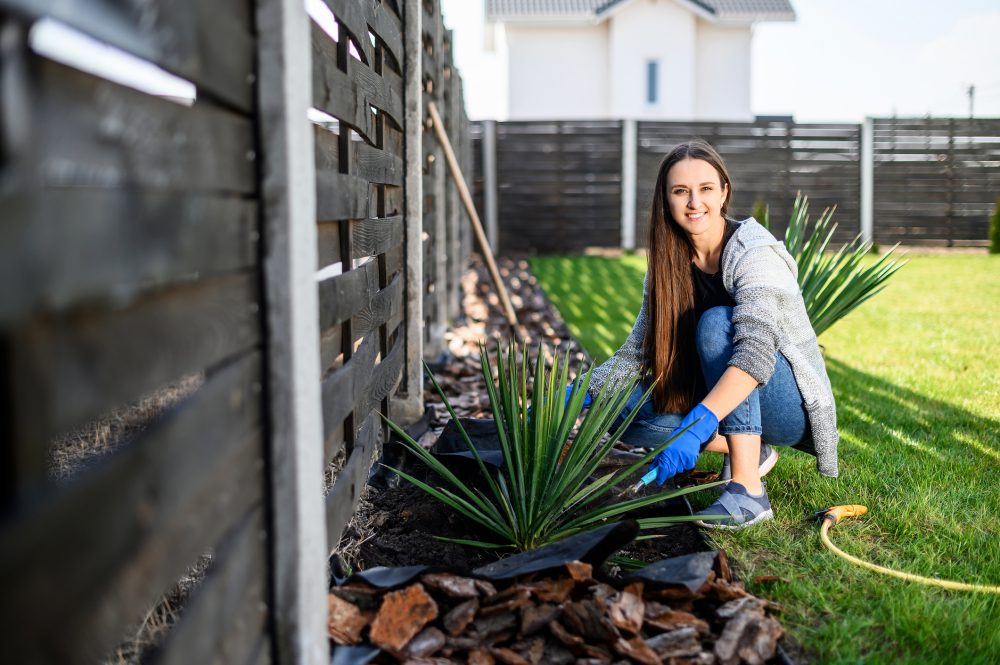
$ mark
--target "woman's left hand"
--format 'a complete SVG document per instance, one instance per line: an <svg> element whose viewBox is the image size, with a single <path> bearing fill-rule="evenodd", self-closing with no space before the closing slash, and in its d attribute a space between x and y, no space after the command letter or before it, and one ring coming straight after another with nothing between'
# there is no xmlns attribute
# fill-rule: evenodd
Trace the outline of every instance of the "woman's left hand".
<svg viewBox="0 0 1000 665"><path fill-rule="evenodd" d="M703 447L709 443L716 433L719 423L717 416L703 403L699 403L687 414L680 424L672 433L671 438L690 425L688 429L680 434L677 439L655 457L651 466L657 471L656 484L661 485L675 475L694 468L697 458Z"/></svg>

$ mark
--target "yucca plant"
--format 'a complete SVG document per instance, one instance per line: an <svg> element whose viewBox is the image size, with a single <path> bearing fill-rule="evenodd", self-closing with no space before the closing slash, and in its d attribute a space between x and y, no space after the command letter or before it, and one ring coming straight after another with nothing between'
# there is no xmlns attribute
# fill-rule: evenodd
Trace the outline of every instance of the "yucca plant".
<svg viewBox="0 0 1000 665"><path fill-rule="evenodd" d="M798 279L809 318L817 336L884 288L888 279L906 263L891 255L898 245L893 247L871 265L864 266L864 257L872 248L871 242L862 242L860 234L831 255L826 253L838 224L831 222L835 207L825 209L813 227L809 229L808 198L799 193L795 199L789 224L785 233L785 246L798 265ZM768 215L765 210L763 224L769 227Z"/></svg>
<svg viewBox="0 0 1000 665"><path fill-rule="evenodd" d="M550 369L546 370L541 344L529 398L527 352L520 353L512 340L505 354L498 340L495 366L485 345L480 344L480 359L504 462L498 471L487 468L433 375L427 372L475 459L486 491L475 488L469 479L459 478L395 424L388 423L413 453L440 476L450 487L436 487L398 469L393 469L400 476L496 535L496 542L441 538L471 546L527 550L593 529L634 510L715 485L709 484L621 500L612 493L617 485L648 463L674 439L670 438L631 466L595 476L600 463L634 418L634 412L606 440L602 440L631 395L638 379L616 384L606 383L580 421L591 374L590 370L575 379L572 397L564 398L569 378L569 351L561 359L556 352ZM638 520L641 529L652 529L694 519L689 516L647 518Z"/></svg>

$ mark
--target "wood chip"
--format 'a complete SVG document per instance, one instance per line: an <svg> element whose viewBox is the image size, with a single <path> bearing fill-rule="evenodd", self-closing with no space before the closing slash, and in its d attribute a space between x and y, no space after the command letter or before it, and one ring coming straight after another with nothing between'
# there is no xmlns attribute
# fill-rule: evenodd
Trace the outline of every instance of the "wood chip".
<svg viewBox="0 0 1000 665"><path fill-rule="evenodd" d="M342 599L331 592L328 596L328 634L338 645L358 645L361 641L361 632L370 622L373 614L364 612L355 605Z"/></svg>
<svg viewBox="0 0 1000 665"><path fill-rule="evenodd" d="M620 636L616 628L593 601L584 600L577 602L569 602L564 605L562 620L567 629L585 638L590 643L613 644Z"/></svg>
<svg viewBox="0 0 1000 665"><path fill-rule="evenodd" d="M400 652L406 644L430 622L439 616L436 603L426 592L421 584L418 583L397 591L387 593L371 627L370 638L375 645L394 652Z"/></svg>
<svg viewBox="0 0 1000 665"><path fill-rule="evenodd" d="M443 573L433 573L423 575L421 579L422 583L427 587L441 592L451 597L458 598L473 598L479 596L479 592L474 579Z"/></svg>
<svg viewBox="0 0 1000 665"><path fill-rule="evenodd" d="M520 588L516 594L502 602L483 607L480 612L480 616L488 616L494 614L513 611L532 604L529 590Z"/></svg>
<svg viewBox="0 0 1000 665"><path fill-rule="evenodd" d="M531 663L516 652L509 648L495 647L491 648L490 652L496 659L498 661L507 665L531 665Z"/></svg>
<svg viewBox="0 0 1000 665"><path fill-rule="evenodd" d="M614 649L618 654L631 659L644 665L661 665L661 657L641 639L637 637L629 640L621 639L617 640L614 644Z"/></svg>
<svg viewBox="0 0 1000 665"><path fill-rule="evenodd" d="M472 598L452 608L444 617L442 623L449 634L456 637L462 634L462 633L474 619L479 608L479 602L477 598Z"/></svg>
<svg viewBox="0 0 1000 665"><path fill-rule="evenodd" d="M442 649L446 643L446 639L444 633L437 628L433 627L428 627L423 630L414 637L406 646L403 652L406 655L415 658L425 658L432 655Z"/></svg>
<svg viewBox="0 0 1000 665"><path fill-rule="evenodd" d="M592 565L578 561L573 561L565 564L570 575L573 580L579 582L588 581L592 579L593 569Z"/></svg>
<svg viewBox="0 0 1000 665"><path fill-rule="evenodd" d="M766 602L759 598L750 595L732 600L718 607L715 614L721 619L728 620L740 613L746 612L763 616Z"/></svg>
<svg viewBox="0 0 1000 665"><path fill-rule="evenodd" d="M701 652L701 642L698 630L688 626L669 631L645 640L646 644L658 654L663 659L687 657L696 655Z"/></svg>
<svg viewBox="0 0 1000 665"><path fill-rule="evenodd" d="M495 660L492 654L484 648L475 648L468 653L468 665L495 665Z"/></svg>
<svg viewBox="0 0 1000 665"><path fill-rule="evenodd" d="M644 620L647 629L651 627L665 631L670 631L682 627L692 627L702 634L708 634L709 626L707 622L688 612L673 609L658 603L653 602L646 604Z"/></svg>
<svg viewBox="0 0 1000 665"><path fill-rule="evenodd" d="M582 645L584 641L582 637L571 633L564 628L558 621L552 621L549 625L550 633L565 645L572 647L577 647Z"/></svg>
<svg viewBox="0 0 1000 665"><path fill-rule="evenodd" d="M562 603L568 600L575 586L574 580L570 578L562 578L557 580L544 580L530 586L531 590L539 601L546 602Z"/></svg>
<svg viewBox="0 0 1000 665"><path fill-rule="evenodd" d="M545 640L539 636L533 639L513 644L509 647L515 651L532 665L538 665L542 660L545 649Z"/></svg>
<svg viewBox="0 0 1000 665"><path fill-rule="evenodd" d="M472 629L475 635L481 639L486 640L515 627L518 622L517 615L513 613L505 613L479 618L474 621Z"/></svg>
<svg viewBox="0 0 1000 665"><path fill-rule="evenodd" d="M784 632L778 621L754 612L743 612L736 615L728 621L714 647L714 652L721 665L735 665L740 662L749 665L761 665L775 655L777 641Z"/></svg>
<svg viewBox="0 0 1000 665"><path fill-rule="evenodd" d="M520 632L522 636L527 636L535 633L542 629L554 620L558 618L561 613L561 608L551 604L543 604L535 606L530 606L523 608L521 616Z"/></svg>
<svg viewBox="0 0 1000 665"><path fill-rule="evenodd" d="M494 585L490 582L486 580L475 579L474 584L479 591L481 596L488 597L495 595L497 591Z"/></svg>
<svg viewBox="0 0 1000 665"><path fill-rule="evenodd" d="M725 603L735 599L746 597L750 595L739 583L728 583L721 580L717 580L706 585L708 588L704 593L715 597L721 603Z"/></svg>
<svg viewBox="0 0 1000 665"><path fill-rule="evenodd" d="M609 600L608 605L608 611L610 619L613 625L620 629L633 634L638 634L642 628L644 616L644 602L642 598L643 586L640 584L630 586Z"/></svg>

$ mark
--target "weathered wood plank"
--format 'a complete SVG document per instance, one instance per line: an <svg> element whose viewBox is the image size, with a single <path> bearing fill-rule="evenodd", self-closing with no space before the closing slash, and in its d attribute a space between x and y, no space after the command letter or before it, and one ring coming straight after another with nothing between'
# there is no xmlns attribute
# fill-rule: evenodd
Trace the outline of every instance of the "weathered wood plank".
<svg viewBox="0 0 1000 665"><path fill-rule="evenodd" d="M10 322L31 310L60 309L82 301L93 303L112 301L120 306L153 289L201 277L247 268L256 262L257 206L253 200L186 194L78 189L55 189L43 193L0 196L0 209L4 209L4 222L0 227L0 283L21 286L10 290L0 302L0 321Z"/></svg>
<svg viewBox="0 0 1000 665"><path fill-rule="evenodd" d="M374 185L357 176L333 171L316 169L316 220L322 222L337 220L360 219L372 216L375 212L369 201Z"/></svg>
<svg viewBox="0 0 1000 665"><path fill-rule="evenodd" d="M371 256L382 254L403 242L404 229L402 215L397 215L391 217L376 219L364 219L352 223L353 242L354 257Z"/></svg>
<svg viewBox="0 0 1000 665"><path fill-rule="evenodd" d="M402 290L402 280L398 273L392 276L388 285L378 293L351 318L352 343L368 335L381 325L395 318L401 317L403 309ZM339 322L323 331L321 342L321 356L323 369L329 367L333 360L342 353L342 327Z"/></svg>
<svg viewBox="0 0 1000 665"><path fill-rule="evenodd" d="M371 261L360 267L319 283L319 331L344 321L358 313L372 301L379 290L379 279L377 262Z"/></svg>
<svg viewBox="0 0 1000 665"><path fill-rule="evenodd" d="M37 84L31 101L32 119L31 156L23 167L34 169L17 175L37 187L119 189L130 186L154 190L220 191L249 194L255 190L255 143L253 125L248 119L208 104L196 103L189 108L124 87L33 55L30 64Z"/></svg>
<svg viewBox="0 0 1000 665"><path fill-rule="evenodd" d="M83 423L117 405L162 386L185 375L208 368L257 344L260 338L257 283L253 274L234 274L214 278L153 296L121 311L81 311L63 316L39 318L25 324L12 333L12 380L19 389L15 395L14 414L19 445L42 446L56 434Z"/></svg>
<svg viewBox="0 0 1000 665"><path fill-rule="evenodd" d="M359 429L354 448L347 463L341 471L333 488L326 499L327 519L328 549L332 551L338 546L344 529L357 507L357 503L365 484L370 469L379 447L378 435L379 425L377 414L370 414Z"/></svg>
<svg viewBox="0 0 1000 665"><path fill-rule="evenodd" d="M237 523L214 550L212 563L204 579L187 602L179 621L171 629L165 642L150 661L150 665L187 665L195 663L245 663L252 656L254 647L267 626L267 545L265 515L262 506L255 506L250 513Z"/></svg>
<svg viewBox="0 0 1000 665"><path fill-rule="evenodd" d="M401 126L402 110L402 89L394 86L365 66L359 65L352 68L350 75L337 68L336 46L320 28L312 23L313 67L313 106L349 125L370 143L375 145L375 121L372 107L386 114L397 127Z"/></svg>
<svg viewBox="0 0 1000 665"><path fill-rule="evenodd" d="M120 631L144 611L205 549L215 544L232 525L234 516L243 515L262 500L264 490L261 435L260 356L254 352L213 374L201 389L132 442L81 475L71 485L20 512L0 528L0 582L5 590L0 603L0 633L6 658L17 663L91 663L103 656L121 637ZM72 565L67 565L67 553L72 553Z"/></svg>
<svg viewBox="0 0 1000 665"><path fill-rule="evenodd" d="M352 141L349 159L350 173L372 183L401 186L403 181L403 165L402 158L385 150L381 150L362 141ZM317 172L340 172L341 157L339 146L339 136L318 126L313 128L315 133L316 167Z"/></svg>
<svg viewBox="0 0 1000 665"><path fill-rule="evenodd" d="M381 2L358 2L354 0L324 0L325 3L356 39L370 45L368 34L369 30L382 42L397 62L402 62L402 21ZM368 62L374 62L370 56Z"/></svg>
<svg viewBox="0 0 1000 665"><path fill-rule="evenodd" d="M365 338L348 362L336 370L324 380L321 386L324 424L324 441L335 430L362 399L378 352L378 344L377 335L372 334Z"/></svg>
<svg viewBox="0 0 1000 665"><path fill-rule="evenodd" d="M178 0L153 6L146 3L125 3L108 0L0 0L0 8L34 20L50 17L141 58L148 60L198 85L200 95L212 96L243 111L252 111L254 53L249 3L239 0L219 0L209 3L193 0Z"/></svg>

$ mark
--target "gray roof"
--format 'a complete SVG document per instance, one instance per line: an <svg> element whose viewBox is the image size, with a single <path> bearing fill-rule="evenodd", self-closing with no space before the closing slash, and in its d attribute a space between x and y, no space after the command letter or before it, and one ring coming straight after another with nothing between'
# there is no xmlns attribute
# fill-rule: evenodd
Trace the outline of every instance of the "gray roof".
<svg viewBox="0 0 1000 665"><path fill-rule="evenodd" d="M486 0L486 18L491 21L544 19L599 20L616 6L627 4L631 0ZM795 21L795 13L790 0L685 0L687 4L697 7L721 21Z"/></svg>

